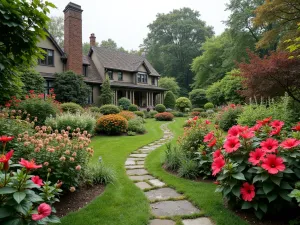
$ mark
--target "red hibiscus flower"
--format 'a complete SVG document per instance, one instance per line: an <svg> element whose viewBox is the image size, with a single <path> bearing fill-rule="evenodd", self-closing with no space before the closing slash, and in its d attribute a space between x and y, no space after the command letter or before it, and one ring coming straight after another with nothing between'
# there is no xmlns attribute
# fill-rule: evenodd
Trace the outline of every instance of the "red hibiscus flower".
<svg viewBox="0 0 300 225"><path fill-rule="evenodd" d="M280 134L282 127L278 126L279 127L274 127L272 131L270 132L270 136L272 136Z"/></svg>
<svg viewBox="0 0 300 225"><path fill-rule="evenodd" d="M50 215L51 213L51 206L45 203L43 203L39 205L38 208L38 214L33 214L32 216L32 220L37 221L42 219Z"/></svg>
<svg viewBox="0 0 300 225"><path fill-rule="evenodd" d="M269 152L275 152L278 147L278 141L274 139L270 138L269 137L266 141L262 141L260 144L260 145L264 151Z"/></svg>
<svg viewBox="0 0 300 225"><path fill-rule="evenodd" d="M220 157L223 157L222 153L220 149L216 150L213 154L213 159Z"/></svg>
<svg viewBox="0 0 300 225"><path fill-rule="evenodd" d="M262 159L263 161L264 155L265 157L265 153L262 149L258 148L256 149L255 150L255 151L250 152L249 156L251 157L247 160L254 165L254 166L258 164L259 164Z"/></svg>
<svg viewBox="0 0 300 225"><path fill-rule="evenodd" d="M269 123L272 119L272 115L271 117L266 118L262 120L257 121L258 124L265 125Z"/></svg>
<svg viewBox="0 0 300 225"><path fill-rule="evenodd" d="M231 136L238 137L240 133L240 129L238 125L234 126L232 126L228 131L228 136Z"/></svg>
<svg viewBox="0 0 300 225"><path fill-rule="evenodd" d="M250 139L254 137L255 136L254 132L249 129L245 131L244 130L241 134L240 132L240 136L244 138L245 139Z"/></svg>
<svg viewBox="0 0 300 225"><path fill-rule="evenodd" d="M205 120L205 124L209 125L210 124L212 123L208 120Z"/></svg>
<svg viewBox="0 0 300 225"><path fill-rule="evenodd" d="M38 176L33 176L31 179L34 183L40 187L43 186L43 180L39 178L41 177Z"/></svg>
<svg viewBox="0 0 300 225"><path fill-rule="evenodd" d="M211 147L215 146L215 145L217 141L217 140L218 139L214 138L208 143L208 147Z"/></svg>
<svg viewBox="0 0 300 225"><path fill-rule="evenodd" d="M10 150L6 155L0 155L0 163L3 163L4 165L3 169L6 171L9 169L9 161L12 156L13 156L14 150Z"/></svg>
<svg viewBox="0 0 300 225"><path fill-rule="evenodd" d="M5 143L9 142L10 141L15 137L12 136L0 136L0 142Z"/></svg>
<svg viewBox="0 0 300 225"><path fill-rule="evenodd" d="M267 170L269 174L276 174L280 171L284 171L285 169L285 165L283 163L283 159L280 157L275 156L277 155L270 154L263 160L263 164L260 166L264 169Z"/></svg>
<svg viewBox="0 0 300 225"><path fill-rule="evenodd" d="M223 157L219 157L214 159L211 167L213 171L212 175L215 176L221 171L225 164L225 161Z"/></svg>
<svg viewBox="0 0 300 225"><path fill-rule="evenodd" d="M197 116L193 117L194 122L196 120L198 120L198 116Z"/></svg>
<svg viewBox="0 0 300 225"><path fill-rule="evenodd" d="M262 124L257 124L255 125L249 129L255 132L259 130L262 126Z"/></svg>
<svg viewBox="0 0 300 225"><path fill-rule="evenodd" d="M296 139L292 138L289 138L285 140L279 145L283 148L286 149L290 149L298 146L299 144L300 146L300 141Z"/></svg>
<svg viewBox="0 0 300 225"><path fill-rule="evenodd" d="M242 199L245 201L252 201L255 196L255 186L252 184L247 183L249 182L246 182L242 184L244 185L240 188L240 192L242 195Z"/></svg>
<svg viewBox="0 0 300 225"><path fill-rule="evenodd" d="M34 160L33 159L30 161L24 160L26 159L21 158L21 161L18 163L27 169L28 170L37 169L42 167L42 165L36 165Z"/></svg>
<svg viewBox="0 0 300 225"><path fill-rule="evenodd" d="M226 152L229 153L236 151L237 151L240 146L241 146L240 143L239 139L236 137L228 137L225 142L223 146L224 147Z"/></svg>
<svg viewBox="0 0 300 225"><path fill-rule="evenodd" d="M298 122L297 125L292 128L292 129L296 131L300 131L300 122Z"/></svg>
<svg viewBox="0 0 300 225"><path fill-rule="evenodd" d="M214 133L213 132L209 132L208 134L204 136L204 140L202 141L207 142L208 142L212 140L214 137Z"/></svg>
<svg viewBox="0 0 300 225"><path fill-rule="evenodd" d="M270 125L274 128L278 127L282 127L284 124L284 122L279 120L275 120L271 122Z"/></svg>

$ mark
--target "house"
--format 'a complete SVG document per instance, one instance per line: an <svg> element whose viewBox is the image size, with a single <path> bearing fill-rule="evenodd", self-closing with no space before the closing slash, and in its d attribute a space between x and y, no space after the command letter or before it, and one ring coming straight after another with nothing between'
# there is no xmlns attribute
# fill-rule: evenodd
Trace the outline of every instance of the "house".
<svg viewBox="0 0 300 225"><path fill-rule="evenodd" d="M55 78L55 73L59 73L70 70L80 75L84 76L84 80L89 86L91 90L87 103L96 104L100 94L101 86L106 76L108 76L111 82L111 87L114 93L113 103L117 104L118 99L122 97L127 97L132 103L142 107L152 107L159 103L162 103L165 89L158 86L159 74L147 60L145 57L126 53L102 47L95 46L96 40L95 34L91 34L90 39L90 50L88 55L82 55L82 10L80 6L71 2L64 8L64 50L60 47L49 32L47 40L41 40L38 46L44 49L46 53L44 59L38 61L36 69L45 79L45 90L47 94L53 86L53 82Z"/></svg>

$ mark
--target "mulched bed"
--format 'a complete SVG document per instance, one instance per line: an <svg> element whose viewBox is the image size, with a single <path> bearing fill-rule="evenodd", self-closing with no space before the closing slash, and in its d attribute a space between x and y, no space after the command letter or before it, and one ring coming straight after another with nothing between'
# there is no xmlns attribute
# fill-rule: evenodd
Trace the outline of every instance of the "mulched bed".
<svg viewBox="0 0 300 225"><path fill-rule="evenodd" d="M95 185L91 187L81 187L74 192L73 193L69 192L65 193L60 198L60 202L55 202L54 206L57 211L56 216L60 217L60 218L66 215L71 212L76 211L80 209L85 206L98 196L102 194L104 192L105 186L103 185Z"/></svg>

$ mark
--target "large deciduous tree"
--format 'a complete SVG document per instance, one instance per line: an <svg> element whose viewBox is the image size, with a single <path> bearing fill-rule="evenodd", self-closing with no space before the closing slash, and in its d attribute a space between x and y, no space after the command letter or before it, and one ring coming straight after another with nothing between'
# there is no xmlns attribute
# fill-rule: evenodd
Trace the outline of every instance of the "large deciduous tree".
<svg viewBox="0 0 300 225"><path fill-rule="evenodd" d="M161 77L158 81L158 86L169 90L170 92L171 90L173 94L177 97L178 97L180 89L180 88L174 77Z"/></svg>
<svg viewBox="0 0 300 225"><path fill-rule="evenodd" d="M240 75L244 78L242 83L245 89L241 93L245 96L249 98L256 96L269 97L280 96L284 94L285 92L296 101L300 103L300 59L296 57L291 59L289 58L289 54L286 52L273 52L268 56L263 57L265 58L260 58L259 56L249 52L250 58L250 63L241 63L239 66L241 73Z"/></svg>
<svg viewBox="0 0 300 225"><path fill-rule="evenodd" d="M151 30L144 41L144 46L147 52L147 57L156 69L163 75L170 75L176 78L182 89L189 90L193 79L193 74L190 69L190 66L192 59L201 54L200 48L207 38L213 35L212 27L207 26L205 22L200 19L200 15L198 11L195 11L189 8L183 8L178 10L174 10L167 14L162 13L158 14L156 20L147 27Z"/></svg>
<svg viewBox="0 0 300 225"><path fill-rule="evenodd" d="M22 92L22 84L20 76L20 72L22 69L30 67L36 64L38 58L43 58L42 50L36 45L40 40L46 38L47 34L44 29L47 25L49 18L47 15L51 11L48 9L56 6L46 1L37 0L33 1L21 0L15 0L13 1L0 1L0 79L0 104L7 100L11 96Z"/></svg>
<svg viewBox="0 0 300 225"><path fill-rule="evenodd" d="M48 24L48 29L49 33L53 36L55 40L62 49L64 46L64 20L63 16L52 16L51 19Z"/></svg>

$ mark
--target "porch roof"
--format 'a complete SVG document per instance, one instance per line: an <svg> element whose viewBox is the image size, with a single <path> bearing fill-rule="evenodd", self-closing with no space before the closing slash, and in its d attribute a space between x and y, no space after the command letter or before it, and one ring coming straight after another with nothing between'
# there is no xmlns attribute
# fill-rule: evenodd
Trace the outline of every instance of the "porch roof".
<svg viewBox="0 0 300 225"><path fill-rule="evenodd" d="M157 86L149 85L138 85L130 83L120 82L111 82L110 85L112 87L118 87L132 89L149 90L163 91L167 91L169 89L162 88Z"/></svg>

